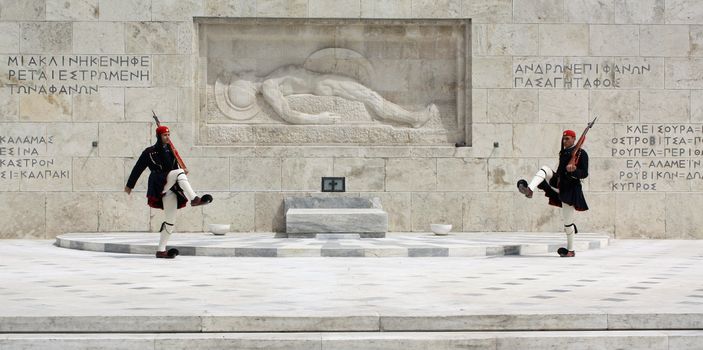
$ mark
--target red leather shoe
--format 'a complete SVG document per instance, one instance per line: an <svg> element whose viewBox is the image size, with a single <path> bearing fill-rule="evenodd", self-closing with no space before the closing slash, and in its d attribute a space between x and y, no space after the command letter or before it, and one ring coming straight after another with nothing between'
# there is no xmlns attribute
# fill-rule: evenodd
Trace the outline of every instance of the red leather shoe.
<svg viewBox="0 0 703 350"><path fill-rule="evenodd" d="M191 202L191 206L198 206L207 204L213 201L212 195L206 194L201 197L196 196Z"/></svg>
<svg viewBox="0 0 703 350"><path fill-rule="evenodd" d="M560 257L575 257L575 251L570 251L563 247L562 247L558 249L557 252Z"/></svg>
<svg viewBox="0 0 703 350"><path fill-rule="evenodd" d="M157 258L172 259L179 255L179 251L176 248L172 248L166 251L157 251L155 255L156 257Z"/></svg>
<svg viewBox="0 0 703 350"><path fill-rule="evenodd" d="M155 255L156 257L157 258L172 259L176 256L173 256L169 255L167 251L157 251Z"/></svg>

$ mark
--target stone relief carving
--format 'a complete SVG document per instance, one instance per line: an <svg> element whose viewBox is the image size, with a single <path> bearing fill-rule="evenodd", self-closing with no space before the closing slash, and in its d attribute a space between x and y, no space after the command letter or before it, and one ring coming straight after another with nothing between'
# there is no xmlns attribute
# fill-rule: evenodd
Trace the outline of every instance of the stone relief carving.
<svg viewBox="0 0 703 350"><path fill-rule="evenodd" d="M237 77L224 72L219 75L215 84L215 97L216 103L220 111L230 118L235 120L242 121L250 119L261 112L256 100L259 90L249 82L244 80L235 80Z"/></svg>
<svg viewBox="0 0 703 350"><path fill-rule="evenodd" d="M374 119L384 122L418 128L426 124L430 119L439 117L439 111L435 104L428 104L424 109L412 111L387 100L378 93L359 81L369 81L373 75L373 67L363 56L351 50L335 48L331 48L318 51L309 56L303 65L289 65L281 67L264 77L246 77L246 71L235 74L224 72L220 73L215 84L215 100L220 111L230 118L240 121L248 120L262 111L256 98L260 94L265 102L286 122L291 124L322 125L344 123L342 116L332 110L326 110L319 113L307 113L294 109L289 102L289 97L304 95L309 99L335 97L350 101L362 103Z"/></svg>
<svg viewBox="0 0 703 350"><path fill-rule="evenodd" d="M369 60L361 54L356 51L344 48L326 48L313 53L305 59L303 67L311 71L324 74L337 74L353 78L362 84L369 85L375 73L373 66Z"/></svg>

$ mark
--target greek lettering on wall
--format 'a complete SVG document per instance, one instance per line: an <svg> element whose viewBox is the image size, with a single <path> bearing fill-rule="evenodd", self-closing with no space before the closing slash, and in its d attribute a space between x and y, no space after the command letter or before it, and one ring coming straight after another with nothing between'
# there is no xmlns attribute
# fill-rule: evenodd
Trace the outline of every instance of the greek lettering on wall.
<svg viewBox="0 0 703 350"><path fill-rule="evenodd" d="M530 62L521 62L514 65L513 72L513 83L515 88L545 88L568 89L617 89L623 87L623 80L630 79L634 76L643 76L652 73L652 66L648 63L635 64L627 63L583 63L563 64L542 62L538 63Z"/></svg>
<svg viewBox="0 0 703 350"><path fill-rule="evenodd" d="M65 169L61 168L54 158L48 157L44 153L47 147L55 142L54 136L50 136L4 135L0 134L0 180L21 180L36 181L62 179L70 179L70 169Z"/></svg>
<svg viewBox="0 0 703 350"><path fill-rule="evenodd" d="M130 84L146 85L150 83L151 75L151 57L142 55L76 55L70 56L16 55L7 57L7 72L5 78L8 82L12 94L33 94L62 95L93 94L98 92L100 86L110 86Z"/></svg>
<svg viewBox="0 0 703 350"><path fill-rule="evenodd" d="M621 135L614 137L610 140L610 157L614 158L619 164L616 177L611 184L611 191L666 191L674 189L687 189L691 182L703 181L703 125L697 124L639 124L635 125L625 125Z"/></svg>

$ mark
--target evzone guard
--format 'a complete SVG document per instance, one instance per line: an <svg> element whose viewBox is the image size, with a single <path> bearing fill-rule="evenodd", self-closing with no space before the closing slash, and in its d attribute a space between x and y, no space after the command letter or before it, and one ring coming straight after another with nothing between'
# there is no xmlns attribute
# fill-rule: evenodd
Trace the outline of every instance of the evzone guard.
<svg viewBox="0 0 703 350"><path fill-rule="evenodd" d="M156 134L156 143L143 151L132 170L124 191L130 194L142 172L148 167L150 171L147 193L148 205L153 208L163 209L165 213L165 218L160 227L160 238L158 248L156 252L156 258L172 259L180 253L176 248L166 249L166 244L174 230L177 209L184 208L189 200L192 207L210 203L213 198L208 193L200 197L195 194L187 178L188 171L170 139L170 129L166 126L161 125L154 114L157 123Z"/></svg>
<svg viewBox="0 0 703 350"><path fill-rule="evenodd" d="M519 180L517 184L518 190L528 198L532 198L534 190L541 189L549 200L549 204L562 208L562 216L567 242L567 247L560 247L557 252L562 257L574 257L574 234L579 232L572 218L575 211L587 211L588 207L582 189L581 180L588 177L588 154L581 146L585 140L585 136L594 123L595 118L586 128L576 143L576 133L572 130L566 130L562 133L561 148L559 155L559 163L556 171L547 166L542 166L529 183L523 179Z"/></svg>

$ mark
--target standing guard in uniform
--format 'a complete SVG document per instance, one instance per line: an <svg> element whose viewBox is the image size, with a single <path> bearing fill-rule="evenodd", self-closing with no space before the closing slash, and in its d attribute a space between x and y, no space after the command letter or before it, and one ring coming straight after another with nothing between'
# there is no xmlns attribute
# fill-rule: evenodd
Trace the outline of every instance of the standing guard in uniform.
<svg viewBox="0 0 703 350"><path fill-rule="evenodd" d="M187 176L188 172L170 140L170 131L168 127L161 125L156 128L156 143L143 151L131 172L124 190L127 194L130 194L142 172L148 167L151 172L148 181L147 199L149 207L163 209L165 213L165 219L160 228L160 239L155 258L164 258L171 259L178 255L178 250L174 248L166 250L166 245L171 235L174 231L175 219L177 210L186 206L187 202L191 200L191 206L197 206L207 204L212 201L212 195L206 194L201 197L196 195L188 181Z"/></svg>
<svg viewBox="0 0 703 350"><path fill-rule="evenodd" d="M562 208L562 215L567 241L567 247L560 247L557 252L562 257L574 257L575 253L573 245L574 235L579 232L573 221L574 211L587 211L588 207L582 189L581 180L588 177L588 153L580 147L585 139L585 135L595 122L595 118L585 130L576 144L576 133L572 130L565 130L562 135L561 148L559 155L559 164L555 173L549 166L543 166L535 175L529 183L523 179L519 180L517 184L518 190L528 198L532 198L533 192L537 189L543 190L551 205Z"/></svg>

